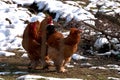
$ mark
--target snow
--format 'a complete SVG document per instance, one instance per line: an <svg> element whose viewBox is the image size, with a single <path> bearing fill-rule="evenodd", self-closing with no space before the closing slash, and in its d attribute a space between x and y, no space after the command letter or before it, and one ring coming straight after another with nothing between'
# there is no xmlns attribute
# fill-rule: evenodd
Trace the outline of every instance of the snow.
<svg viewBox="0 0 120 80"><path fill-rule="evenodd" d="M36 15L33 15L30 19L29 21L32 22L38 21L37 20L41 22L45 17L45 14L41 12Z"/></svg>
<svg viewBox="0 0 120 80"><path fill-rule="evenodd" d="M95 8L92 10L95 12L98 10L96 9L97 5L100 5L104 4L106 5L101 7L102 9L100 10L104 12L108 11L105 9L108 7L113 11L112 14L116 13L120 13L120 9L118 8L120 5L118 2L113 2L112 0L89 0L92 2L86 7L80 7L82 6L77 7L79 5L75 2L71 1L66 1L66 3L60 2L62 1L50 0L11 0L12 1L16 3L14 4L6 4L3 0L1 1L0 2L0 40L0 56L15 56L15 53L11 52L7 52L13 50L18 49L22 50L24 54L20 57L26 58L28 57L25 50L23 49L21 44L22 38L21 39L24 30L27 24L26 24L23 22L29 20L27 21L33 22L37 20L41 21L45 18L45 14L41 12L40 12L36 15L32 14L29 10L25 8L20 7L19 8L17 4L19 4L23 6L30 5L34 2L37 3L38 9L41 10L41 9L50 11L51 12L56 13L56 15L54 21L58 21L60 17L61 18L66 18L66 23L72 20L73 19L79 21L89 19L95 19L94 15L87 11L87 10L91 10L91 8ZM25 75L18 78L17 79L19 80L25 78L27 78L23 80L28 80L31 78L46 78L50 80L83 80L81 79L77 79L65 78L67 79L61 78L63 79L58 78L46 77L34 75ZM98 39L97 39L94 46L97 48L99 48L105 43L109 43L107 39L105 38L100 38ZM89 58L76 54L75 54L71 57L76 60L84 59L88 59ZM119 51L113 51L113 50L100 55L110 54L114 53L115 55L120 53ZM120 66L115 66L113 67L110 65L107 66L111 68L109 69L114 69L120 71ZM19 71L17 72L13 72L12 74L27 74L27 72L23 72ZM12 73L10 72L0 72L0 76L1 75L11 74ZM91 21L89 20L85 22L94 25L94 21ZM95 69L97 68L104 69L106 69L103 67L90 67ZM118 41L117 39L113 39L112 42L118 43ZM63 33L65 37L70 33L68 32L64 33ZM83 65L91 65L88 63L83 63L85 64L80 64ZM120 44L115 45L120 48ZM69 67L73 67L75 66L67 65ZM109 76L108 80L110 78ZM9 0L7 1L11 1ZM97 2L99 1L99 3ZM75 6L76 4L77 6ZM72 5L69 5L70 4Z"/></svg>
<svg viewBox="0 0 120 80"><path fill-rule="evenodd" d="M28 58L28 54L26 53L25 53L20 57L24 58Z"/></svg>
<svg viewBox="0 0 120 80"><path fill-rule="evenodd" d="M100 11L104 12L111 11L106 14L112 14L114 15L114 13L120 13L120 8L119 10L120 3L116 1L110 0L89 0L92 2L90 3L89 3L85 9L88 10L92 10L96 12L98 9L97 10L97 5L101 6ZM113 13L111 13L111 12L112 12Z"/></svg>
<svg viewBox="0 0 120 80"><path fill-rule="evenodd" d="M107 69L117 70L119 72L120 70L120 66L115 64L107 64L109 65L104 65L104 67L100 66L93 66L88 69L98 69L109 70ZM119 74L119 73L118 73L118 74Z"/></svg>
<svg viewBox="0 0 120 80"><path fill-rule="evenodd" d="M73 65L72 65L69 63L68 62L65 66L69 68L73 68L75 66Z"/></svg>
<svg viewBox="0 0 120 80"><path fill-rule="evenodd" d="M68 22L72 20L73 19L77 20L77 21L89 19L95 19L95 17L89 12L85 10L80 7L78 7L70 5L63 3L60 1L47 1L49 0L46 1L42 0L44 1L40 1L37 6L38 6L40 11L42 9L47 10L51 12L56 13L55 21L58 21L58 18L66 18L66 22ZM91 22L87 21L85 22L89 22L89 23L94 25L94 22L90 21ZM69 10L68 8L69 6Z"/></svg>
<svg viewBox="0 0 120 80"><path fill-rule="evenodd" d="M20 8L22 7L18 8L17 5L18 4L5 4L4 2L0 1L1 5L0 11L0 15L3 15L0 18L0 50L11 50L15 49L22 48L21 43L22 39L17 36L22 36L24 30L26 25L26 24L23 22L27 20L31 22L32 22L36 20L38 20L42 21L44 17L45 17L43 13L39 13L38 15L34 15L29 12L28 9L24 8ZM32 16L29 15L31 14Z"/></svg>
<svg viewBox="0 0 120 80"><path fill-rule="evenodd" d="M21 74L27 74L29 72L18 71L16 72L11 73L14 74L18 74L16 75Z"/></svg>
<svg viewBox="0 0 120 80"><path fill-rule="evenodd" d="M120 54L120 52L118 51L111 50L111 53L115 55L116 55Z"/></svg>
<svg viewBox="0 0 120 80"><path fill-rule="evenodd" d="M94 47L98 49L104 45L102 44L109 43L109 41L105 38L101 38L101 37L97 39L94 45Z"/></svg>
<svg viewBox="0 0 120 80"><path fill-rule="evenodd" d="M0 75L6 75L15 74L13 75L23 74L23 75L28 73L29 72L18 71L16 72L0 72Z"/></svg>
<svg viewBox="0 0 120 80"><path fill-rule="evenodd" d="M98 54L98 53L95 55L104 56L109 56L113 53L110 51L108 52L102 53Z"/></svg>
<svg viewBox="0 0 120 80"><path fill-rule="evenodd" d="M118 39L116 38L114 38L110 41L113 43L119 43Z"/></svg>
<svg viewBox="0 0 120 80"><path fill-rule="evenodd" d="M2 42L5 38L5 37L4 33L0 32L0 42Z"/></svg>
<svg viewBox="0 0 120 80"><path fill-rule="evenodd" d="M83 79L71 78L73 79L69 78L56 78L50 77L46 77L35 75L23 75L25 76L21 76L16 79L17 80L34 80L39 79L52 80L83 80Z"/></svg>
<svg viewBox="0 0 120 80"><path fill-rule="evenodd" d="M108 80L120 80L120 78L110 77L108 77Z"/></svg>
<svg viewBox="0 0 120 80"><path fill-rule="evenodd" d="M11 52L4 51L0 51L0 56L15 56L15 53Z"/></svg>
<svg viewBox="0 0 120 80"><path fill-rule="evenodd" d="M112 69L120 71L120 66L118 65L113 64L109 64L106 66L110 68L108 69Z"/></svg>
<svg viewBox="0 0 120 80"><path fill-rule="evenodd" d="M74 60L86 59L89 59L86 57L82 56L78 54L73 54L72 57Z"/></svg>
<svg viewBox="0 0 120 80"><path fill-rule="evenodd" d="M93 66L89 68L92 69L101 69L106 70L107 68L100 66Z"/></svg>
<svg viewBox="0 0 120 80"><path fill-rule="evenodd" d="M84 66L89 67L93 65L89 63L82 63L81 66L86 67Z"/></svg>
<svg viewBox="0 0 120 80"><path fill-rule="evenodd" d="M22 6L26 5L30 5L35 1L33 0L14 0L12 1L18 4L21 4Z"/></svg>
<svg viewBox="0 0 120 80"><path fill-rule="evenodd" d="M10 72L0 72L0 75L5 75L10 74Z"/></svg>
<svg viewBox="0 0 120 80"><path fill-rule="evenodd" d="M17 7L17 4L18 4L25 5L29 5L33 3L34 2L36 2L39 9L39 10L43 9L45 10L49 10L51 12L56 13L55 19L53 20L58 21L59 18L66 18L66 23L72 20L73 19L80 21L81 20L91 19L95 19L94 15L93 15L89 12L82 8L81 6L77 7L76 5L79 5L75 2L71 1L66 1L66 3L60 2L62 1L50 0L51 1L47 0L48 1L44 0L11 0L16 3L16 4L7 4L1 1L0 2L1 5L0 10L0 15L3 15L0 18L0 50L6 50L18 48L21 48L21 39L16 36L22 36L24 30L26 25L24 22L24 21L29 20L27 21L33 22L37 20L42 21L44 19L45 15L45 14L41 12L36 15L33 14L28 11L28 9L20 7ZM105 43L109 43L108 42L105 38L103 38L96 41L95 46L98 47L102 46L104 42ZM114 5L116 7L120 5L117 2L115 3L109 1L105 1L111 4L104 3L108 6ZM94 6L93 3L95 4L98 2L94 0L91 0L91 2L87 7L91 7L90 6L90 4L92 4L91 6ZM86 21L86 22L94 25L94 22L92 21ZM68 8L69 6L69 10ZM116 4L118 5L115 5Z"/></svg>

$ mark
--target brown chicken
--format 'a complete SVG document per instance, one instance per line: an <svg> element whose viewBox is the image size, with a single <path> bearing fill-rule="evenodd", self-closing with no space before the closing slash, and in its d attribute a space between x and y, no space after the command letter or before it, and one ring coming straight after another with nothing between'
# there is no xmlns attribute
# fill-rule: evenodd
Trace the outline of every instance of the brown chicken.
<svg viewBox="0 0 120 80"><path fill-rule="evenodd" d="M48 46L55 47L53 48L59 49L60 47L60 40L64 38L63 34L62 34L54 29L51 29L54 31L46 33L48 34L48 37L47 42ZM48 25L47 29L52 28L56 26L51 26L49 27ZM49 30L47 30L47 31L48 31Z"/></svg>
<svg viewBox="0 0 120 80"><path fill-rule="evenodd" d="M54 61L54 65L55 65L57 71L60 72L66 72L67 70L65 69L65 65L68 61L69 63L71 59L71 56L77 51L77 47L80 41L80 36L81 30L79 30L76 28L72 28L70 29L70 33L65 39L62 34L56 31L52 34L50 35L47 41L48 49L48 57L52 60Z"/></svg>
<svg viewBox="0 0 120 80"><path fill-rule="evenodd" d="M23 48L27 51L29 59L30 59L30 63L28 67L28 68L33 69L35 69L40 62L42 57L43 59L45 56L46 51L42 52L43 51L42 49L46 50L46 46L45 48L46 44L45 45L46 37L46 32L45 30L46 26L51 24L52 22L52 18L50 17L46 17L41 23L38 21L29 23L26 27L24 31L23 36L22 44ZM42 41L43 40L45 41Z"/></svg>
<svg viewBox="0 0 120 80"><path fill-rule="evenodd" d="M27 51L28 55L28 56L31 61L29 65L30 65L29 68L35 68L39 61L39 58L40 56L38 51L37 53L37 49L40 49L41 44L37 42L38 35L37 32L37 27L41 26L40 25L39 21L35 21L37 22L32 22L27 25L24 31L23 36L22 44L23 48ZM34 50L35 48L36 50Z"/></svg>

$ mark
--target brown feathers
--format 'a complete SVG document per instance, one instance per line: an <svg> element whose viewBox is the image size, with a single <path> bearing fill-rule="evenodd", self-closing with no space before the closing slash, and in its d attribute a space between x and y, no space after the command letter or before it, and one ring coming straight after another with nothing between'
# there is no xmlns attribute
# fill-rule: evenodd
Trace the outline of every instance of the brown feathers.
<svg viewBox="0 0 120 80"><path fill-rule="evenodd" d="M48 54L49 58L53 60L55 65L58 72L64 72L66 71L65 66L65 64L71 60L71 57L74 53L75 52L77 51L77 47L80 41L80 35L81 31L76 28L71 28L70 30L70 34L65 38L62 37L64 36L60 33L56 31L50 36L49 37L47 41L48 47Z"/></svg>
<svg viewBox="0 0 120 80"><path fill-rule="evenodd" d="M40 63L41 58L43 58L46 56L43 54L46 54L46 47L43 47L47 45L45 44L46 42L46 27L50 24L52 23L52 19L51 17L47 17L41 22L37 21L29 23L26 27L24 31L23 36L22 44L23 48L27 51L28 55L29 58L31 62L30 63L29 68L33 68L31 69L37 68L35 67L39 64L37 63ZM44 53L43 51L44 49Z"/></svg>

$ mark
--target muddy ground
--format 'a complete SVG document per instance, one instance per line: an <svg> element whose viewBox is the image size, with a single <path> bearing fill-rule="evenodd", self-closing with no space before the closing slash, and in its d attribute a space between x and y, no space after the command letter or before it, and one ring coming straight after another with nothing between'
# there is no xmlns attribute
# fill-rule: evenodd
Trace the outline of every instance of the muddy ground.
<svg viewBox="0 0 120 80"><path fill-rule="evenodd" d="M120 61L116 60L115 58L109 57L104 57L92 56L88 56L88 55L86 56L90 59L84 60L75 61L73 60L71 61L71 65L74 65L74 67L67 67L68 71L69 72L63 73L58 73L56 72L54 67L52 66L51 65L50 70L41 70L41 69L40 65L36 70L28 70L27 65L28 67L29 59L27 58L22 58L17 56L11 57L0 57L0 72L9 72L7 71L11 72L11 74L3 75L1 73L0 77L5 79L6 80L14 80L18 77L24 74L12 74L12 72L20 71L29 72L26 74L32 74L44 76L52 77L67 78L65 77L70 78L78 78L86 80L108 80L108 77L111 77L120 78L120 71L113 69L108 69L106 65L111 64L115 64L120 66ZM91 68L95 66L100 66L105 68L107 69L102 69L98 67L93 69ZM84 63L88 63L92 65L82 65Z"/></svg>

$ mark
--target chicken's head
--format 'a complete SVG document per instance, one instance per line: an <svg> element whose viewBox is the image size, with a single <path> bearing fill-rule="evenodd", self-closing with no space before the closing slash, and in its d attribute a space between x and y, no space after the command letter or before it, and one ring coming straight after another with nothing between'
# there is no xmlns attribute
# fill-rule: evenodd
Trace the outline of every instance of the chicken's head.
<svg viewBox="0 0 120 80"><path fill-rule="evenodd" d="M78 34L82 33L82 30L80 29L75 28L71 28L70 30L70 34Z"/></svg>
<svg viewBox="0 0 120 80"><path fill-rule="evenodd" d="M49 25L53 25L53 21L51 16L50 16L48 17L47 18L47 22Z"/></svg>

